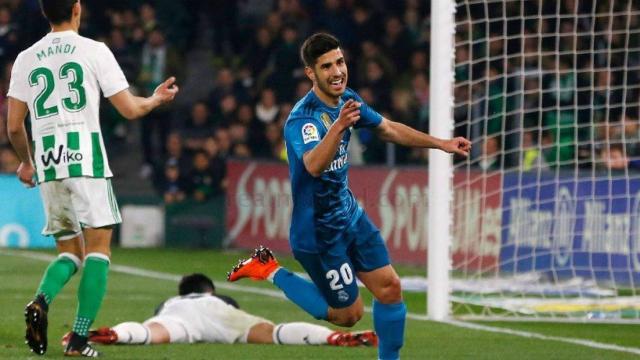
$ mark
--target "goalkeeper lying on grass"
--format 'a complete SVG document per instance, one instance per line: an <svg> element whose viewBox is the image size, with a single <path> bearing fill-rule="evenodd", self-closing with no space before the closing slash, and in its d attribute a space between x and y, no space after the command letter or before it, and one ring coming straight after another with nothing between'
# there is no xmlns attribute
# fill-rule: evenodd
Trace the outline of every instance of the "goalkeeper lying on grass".
<svg viewBox="0 0 640 360"><path fill-rule="evenodd" d="M208 342L213 343L241 343L307 345L359 346L377 346L377 336L373 331L351 332L334 331L326 327L304 322L285 323L274 325L271 321L240 310L236 301L227 296L216 294L213 282L206 275L196 273L182 277L179 286L179 296L170 298L158 307L154 316L142 323L134 322L126 322L110 327L103 327L89 332L89 342L105 344L151 344ZM69 333L62 338L63 346L68 341Z"/></svg>

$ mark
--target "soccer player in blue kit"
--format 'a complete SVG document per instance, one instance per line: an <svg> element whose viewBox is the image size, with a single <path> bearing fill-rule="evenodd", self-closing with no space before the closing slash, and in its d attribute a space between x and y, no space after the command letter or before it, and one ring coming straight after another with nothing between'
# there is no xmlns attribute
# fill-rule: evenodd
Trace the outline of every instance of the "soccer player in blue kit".
<svg viewBox="0 0 640 360"><path fill-rule="evenodd" d="M434 148L467 157L472 143L461 137L445 140L439 139L383 117L366 104L356 92L346 87L348 78L347 66L338 39L326 33L318 33L309 37L302 45L301 56L305 66L305 73L313 83L313 87L293 108L284 128L292 188L293 209L290 233L290 245L294 255L310 276L312 283L280 267L270 251L263 247L258 248L250 259L241 262L227 275L230 282L245 277L261 280L270 280L283 291L288 298L317 319L324 319L336 325L351 327L363 316L363 303L355 280L356 276L374 296L373 307L374 328L379 338L378 353L380 359L398 359L403 342L406 308L403 301L399 277L391 265L386 247L379 231L360 206L348 186L347 174L348 166L347 149L353 128L372 128L382 140L413 147Z"/></svg>

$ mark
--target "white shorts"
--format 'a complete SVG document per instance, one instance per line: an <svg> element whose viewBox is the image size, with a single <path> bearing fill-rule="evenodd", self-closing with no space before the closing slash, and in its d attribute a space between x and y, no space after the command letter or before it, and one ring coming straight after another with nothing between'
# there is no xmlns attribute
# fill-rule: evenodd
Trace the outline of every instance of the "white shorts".
<svg viewBox="0 0 640 360"><path fill-rule="evenodd" d="M144 326L148 326L150 322L151 323L157 323L161 325L166 329L169 334L170 339L169 343L189 343L196 342L191 340L185 324L183 321L178 318L174 318L170 316L154 316L143 323Z"/></svg>
<svg viewBox="0 0 640 360"><path fill-rule="evenodd" d="M79 234L84 227L97 228L121 223L121 217L111 184L110 179L102 178L75 177L45 182L40 184L40 192L43 200L46 217L46 224L42 232L43 235L66 236Z"/></svg>
<svg viewBox="0 0 640 360"><path fill-rule="evenodd" d="M209 296L205 299L181 299L165 306L159 314L145 321L145 325L153 322L161 324L169 333L171 343L195 343L199 342L218 343L246 343L248 334L251 328L258 324L271 322L263 318L245 312L225 303L220 299Z"/></svg>

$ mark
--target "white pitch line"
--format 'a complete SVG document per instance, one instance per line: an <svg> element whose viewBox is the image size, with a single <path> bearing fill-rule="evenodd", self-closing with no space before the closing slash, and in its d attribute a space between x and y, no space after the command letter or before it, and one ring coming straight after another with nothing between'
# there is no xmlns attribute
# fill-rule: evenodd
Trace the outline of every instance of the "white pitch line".
<svg viewBox="0 0 640 360"><path fill-rule="evenodd" d="M182 276L150 270L143 269L124 265L111 265L110 269L113 271L131 275L170 281L179 282ZM216 282L215 287L217 288L234 291L257 294L286 299L284 295L281 291L269 289L231 284L223 282Z"/></svg>
<svg viewBox="0 0 640 360"><path fill-rule="evenodd" d="M626 347L587 340L575 338L570 338L544 335L542 334L505 328L489 326L478 324L454 320L450 320L445 322L454 326L470 329L483 331L513 335L527 338L531 338L550 341L555 341L584 346L598 349L609 350L624 352L640 355L640 349L631 347Z"/></svg>
<svg viewBox="0 0 640 360"><path fill-rule="evenodd" d="M443 323L458 327L474 330L505 334L510 335L547 341L553 341L599 349L623 352L640 355L640 348L627 347L575 338L570 338L555 336L550 336L537 333L484 325L454 320L443 321ZM173 274L138 268L129 266L112 264L109 269L115 272L167 281L179 282L181 276ZM265 295L282 299L287 299L281 291L224 283L216 283L216 288L234 291ZM39 260L49 262L57 257L56 256L28 251L15 251L4 249L0 249L0 255L15 256L35 260ZM413 313L408 313L407 318L415 320L424 321L429 320L427 316ZM365 312L371 312L371 307L365 307Z"/></svg>

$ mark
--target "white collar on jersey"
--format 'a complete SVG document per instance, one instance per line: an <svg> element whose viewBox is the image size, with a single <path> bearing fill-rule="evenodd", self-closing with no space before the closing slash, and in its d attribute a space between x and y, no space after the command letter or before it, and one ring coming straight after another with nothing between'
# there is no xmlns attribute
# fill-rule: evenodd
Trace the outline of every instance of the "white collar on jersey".
<svg viewBox="0 0 640 360"><path fill-rule="evenodd" d="M53 36L58 37L74 35L78 35L78 33L72 30L66 30L64 31L50 32L45 35L48 36Z"/></svg>

